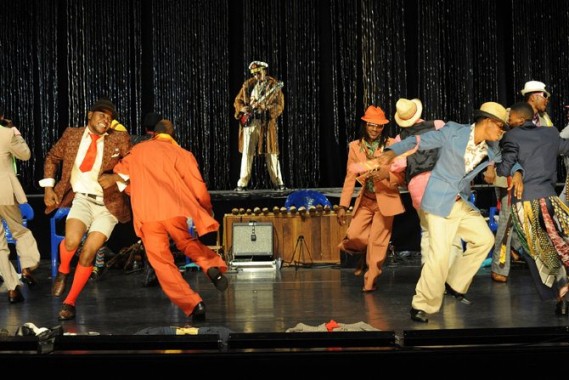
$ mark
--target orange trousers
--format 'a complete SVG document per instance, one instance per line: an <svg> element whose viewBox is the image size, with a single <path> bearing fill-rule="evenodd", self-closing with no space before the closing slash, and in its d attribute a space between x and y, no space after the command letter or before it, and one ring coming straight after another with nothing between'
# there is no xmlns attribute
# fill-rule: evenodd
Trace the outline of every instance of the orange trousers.
<svg viewBox="0 0 569 380"><path fill-rule="evenodd" d="M212 267L218 267L222 273L227 271L227 263L216 253L197 239L192 237L189 232L186 217L176 217L167 220L151 222L144 222L140 228L142 241L149 261L155 271L158 280L162 289L172 302L178 306L187 316L191 315L195 306L203 300L198 293L192 290L189 284L184 278L175 262L173 254L170 249L170 237L174 242L176 247L200 267L204 274Z"/></svg>
<svg viewBox="0 0 569 380"><path fill-rule="evenodd" d="M358 208L352 218L346 234L346 238L340 243L339 248L347 252L366 252L366 261L368 269L364 277L364 289L369 290L375 288L375 282L382 272L382 266L385 261L390 240L392 234L393 216L385 216L380 213L376 200L363 196Z"/></svg>

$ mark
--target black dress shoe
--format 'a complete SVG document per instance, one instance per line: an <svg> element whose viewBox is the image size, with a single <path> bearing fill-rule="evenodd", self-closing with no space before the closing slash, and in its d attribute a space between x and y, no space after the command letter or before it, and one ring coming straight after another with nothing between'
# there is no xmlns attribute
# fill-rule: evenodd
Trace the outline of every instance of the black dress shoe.
<svg viewBox="0 0 569 380"><path fill-rule="evenodd" d="M224 291L227 289L228 285L228 281L227 277L225 277L218 267L212 267L207 270L207 274L210 279L216 288L220 291Z"/></svg>
<svg viewBox="0 0 569 380"><path fill-rule="evenodd" d="M559 316L567 316L568 314L568 304L566 300L562 299L563 300L558 301L556 305L555 312L556 315Z"/></svg>
<svg viewBox="0 0 569 380"><path fill-rule="evenodd" d="M471 301L466 298L464 294L460 293L457 292L453 289L446 283L445 284L445 294L448 294L453 296L458 301L464 304L469 305L471 304Z"/></svg>
<svg viewBox="0 0 569 380"><path fill-rule="evenodd" d="M205 305L203 301L200 301L194 308L191 315L194 322L195 321L202 321L206 319L206 309Z"/></svg>
<svg viewBox="0 0 569 380"><path fill-rule="evenodd" d="M428 321L427 315L424 311L411 308L410 312L411 318L414 321L423 323L427 323Z"/></svg>
<svg viewBox="0 0 569 380"><path fill-rule="evenodd" d="M32 288L38 285L38 283L32 275L32 271L28 268L24 268L23 270L22 268L21 279L23 283L25 283L28 287Z"/></svg>
<svg viewBox="0 0 569 380"><path fill-rule="evenodd" d="M10 303L12 304L19 303L24 301L24 298L20 291L20 287L19 285L13 290L9 290L8 293L8 298Z"/></svg>

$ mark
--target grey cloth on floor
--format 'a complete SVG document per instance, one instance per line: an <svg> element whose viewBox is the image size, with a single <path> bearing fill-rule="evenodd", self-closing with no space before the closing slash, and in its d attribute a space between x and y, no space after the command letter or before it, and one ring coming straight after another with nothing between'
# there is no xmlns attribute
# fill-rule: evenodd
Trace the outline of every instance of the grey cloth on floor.
<svg viewBox="0 0 569 380"><path fill-rule="evenodd" d="M338 323L338 327L333 329L332 332L339 331L382 331L366 323L361 321L353 324ZM322 331L327 332L328 330L325 323L315 326L307 325L303 323L299 323L293 327L286 330L286 332L313 332Z"/></svg>

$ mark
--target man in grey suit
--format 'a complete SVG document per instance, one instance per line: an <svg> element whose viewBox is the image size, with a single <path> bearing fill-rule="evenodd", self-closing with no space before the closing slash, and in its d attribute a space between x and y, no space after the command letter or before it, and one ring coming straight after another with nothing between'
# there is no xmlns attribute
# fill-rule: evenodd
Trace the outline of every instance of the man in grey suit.
<svg viewBox="0 0 569 380"><path fill-rule="evenodd" d="M5 220L17 244L16 248L22 270L22 280L30 286L37 284L31 273L39 265L40 255L36 241L31 231L23 225L22 215L18 204L27 203L27 198L14 170L14 159L27 160L31 157L30 149L18 130L11 121L3 118L3 111L0 109L0 183L0 218ZM8 299L11 304L24 301L21 289L19 276L9 259L10 252L2 223L0 223L0 271L3 277L5 285L8 290Z"/></svg>
<svg viewBox="0 0 569 380"><path fill-rule="evenodd" d="M498 142L504 134L507 124L507 110L501 105L494 102L486 102L475 112L473 125L448 122L443 128L417 136L411 136L387 148L381 163L391 161L394 157L418 147L418 150L440 149L440 154L428 183L420 206L425 214L430 237L428 255L417 284L410 312L412 320L424 323L428 322L427 314L438 312L442 305L445 291L463 303L471 303L464 296L478 270L494 244L494 236L479 210L468 199L471 193L471 183L475 177L491 163L502 161ZM466 248L463 254L456 257L451 265L449 261L453 239L458 234L466 243Z"/></svg>

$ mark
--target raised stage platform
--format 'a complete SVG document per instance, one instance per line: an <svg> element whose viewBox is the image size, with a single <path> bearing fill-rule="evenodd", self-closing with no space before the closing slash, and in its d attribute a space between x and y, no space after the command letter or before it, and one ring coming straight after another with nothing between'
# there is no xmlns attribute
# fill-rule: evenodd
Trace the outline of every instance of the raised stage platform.
<svg viewBox="0 0 569 380"><path fill-rule="evenodd" d="M110 269L97 281L90 281L78 299L76 320L59 323L57 313L63 300L51 296L50 264L46 257L36 275L41 285L34 289L23 288L25 302L11 305L5 297L0 308L0 327L7 330L9 336L0 338L0 358L14 366L26 365L26 373L44 373L54 366L108 369L122 368L136 373L161 367L192 370L222 365L222 371L234 370L241 374L269 365L273 372L294 374L310 365L321 374L335 374L341 365L350 371L370 365L396 366L400 374L424 373L426 364L461 365L462 371L487 373L490 360L499 360L507 371L547 366L548 373L565 370L561 364L569 353L569 319L554 315L554 302L540 300L524 263L515 263L507 283L496 283L491 280L489 267L480 268L467 295L473 305L465 305L447 296L442 309L426 325L412 321L409 316L410 303L420 271L420 258L410 243L417 233L412 210L397 218L394 233L394 251L390 254L376 292L362 293L363 278L354 275L354 270L347 261L319 260L310 244L312 259L294 260L296 244L294 230L304 223L314 223L309 230L322 228L322 221L333 222L333 213L306 217L304 221L297 215L280 215L283 231L291 226L288 245L284 244L267 271L247 270L246 266L232 266L227 275L231 284L225 293L218 292L202 272L191 270L184 272L185 278L203 298L207 308L207 320L197 323L186 317L165 296L159 287L143 287L144 271L126 273L118 269ZM221 225L231 219L240 219L250 227L246 218L255 218L256 223L264 222L256 215L241 216L232 214L231 209L283 206L289 192L263 191L211 193ZM31 337L14 337L17 329L27 322L47 328L59 327L63 334L47 342ZM29 197L36 210L36 218L30 222L44 253L49 242L40 230L48 230L48 219L38 206L43 197ZM112 237L117 249L131 244L135 238L125 225ZM310 231L311 245L317 240L333 247L336 238L323 239ZM336 205L340 189L320 189ZM345 326L347 331L335 329L320 331L327 326ZM181 335L173 335L182 327L190 327ZM492 193L483 189L478 192L480 202L482 193ZM244 237L250 239L251 230L247 230ZM0 286L0 295L5 293L5 288Z"/></svg>

